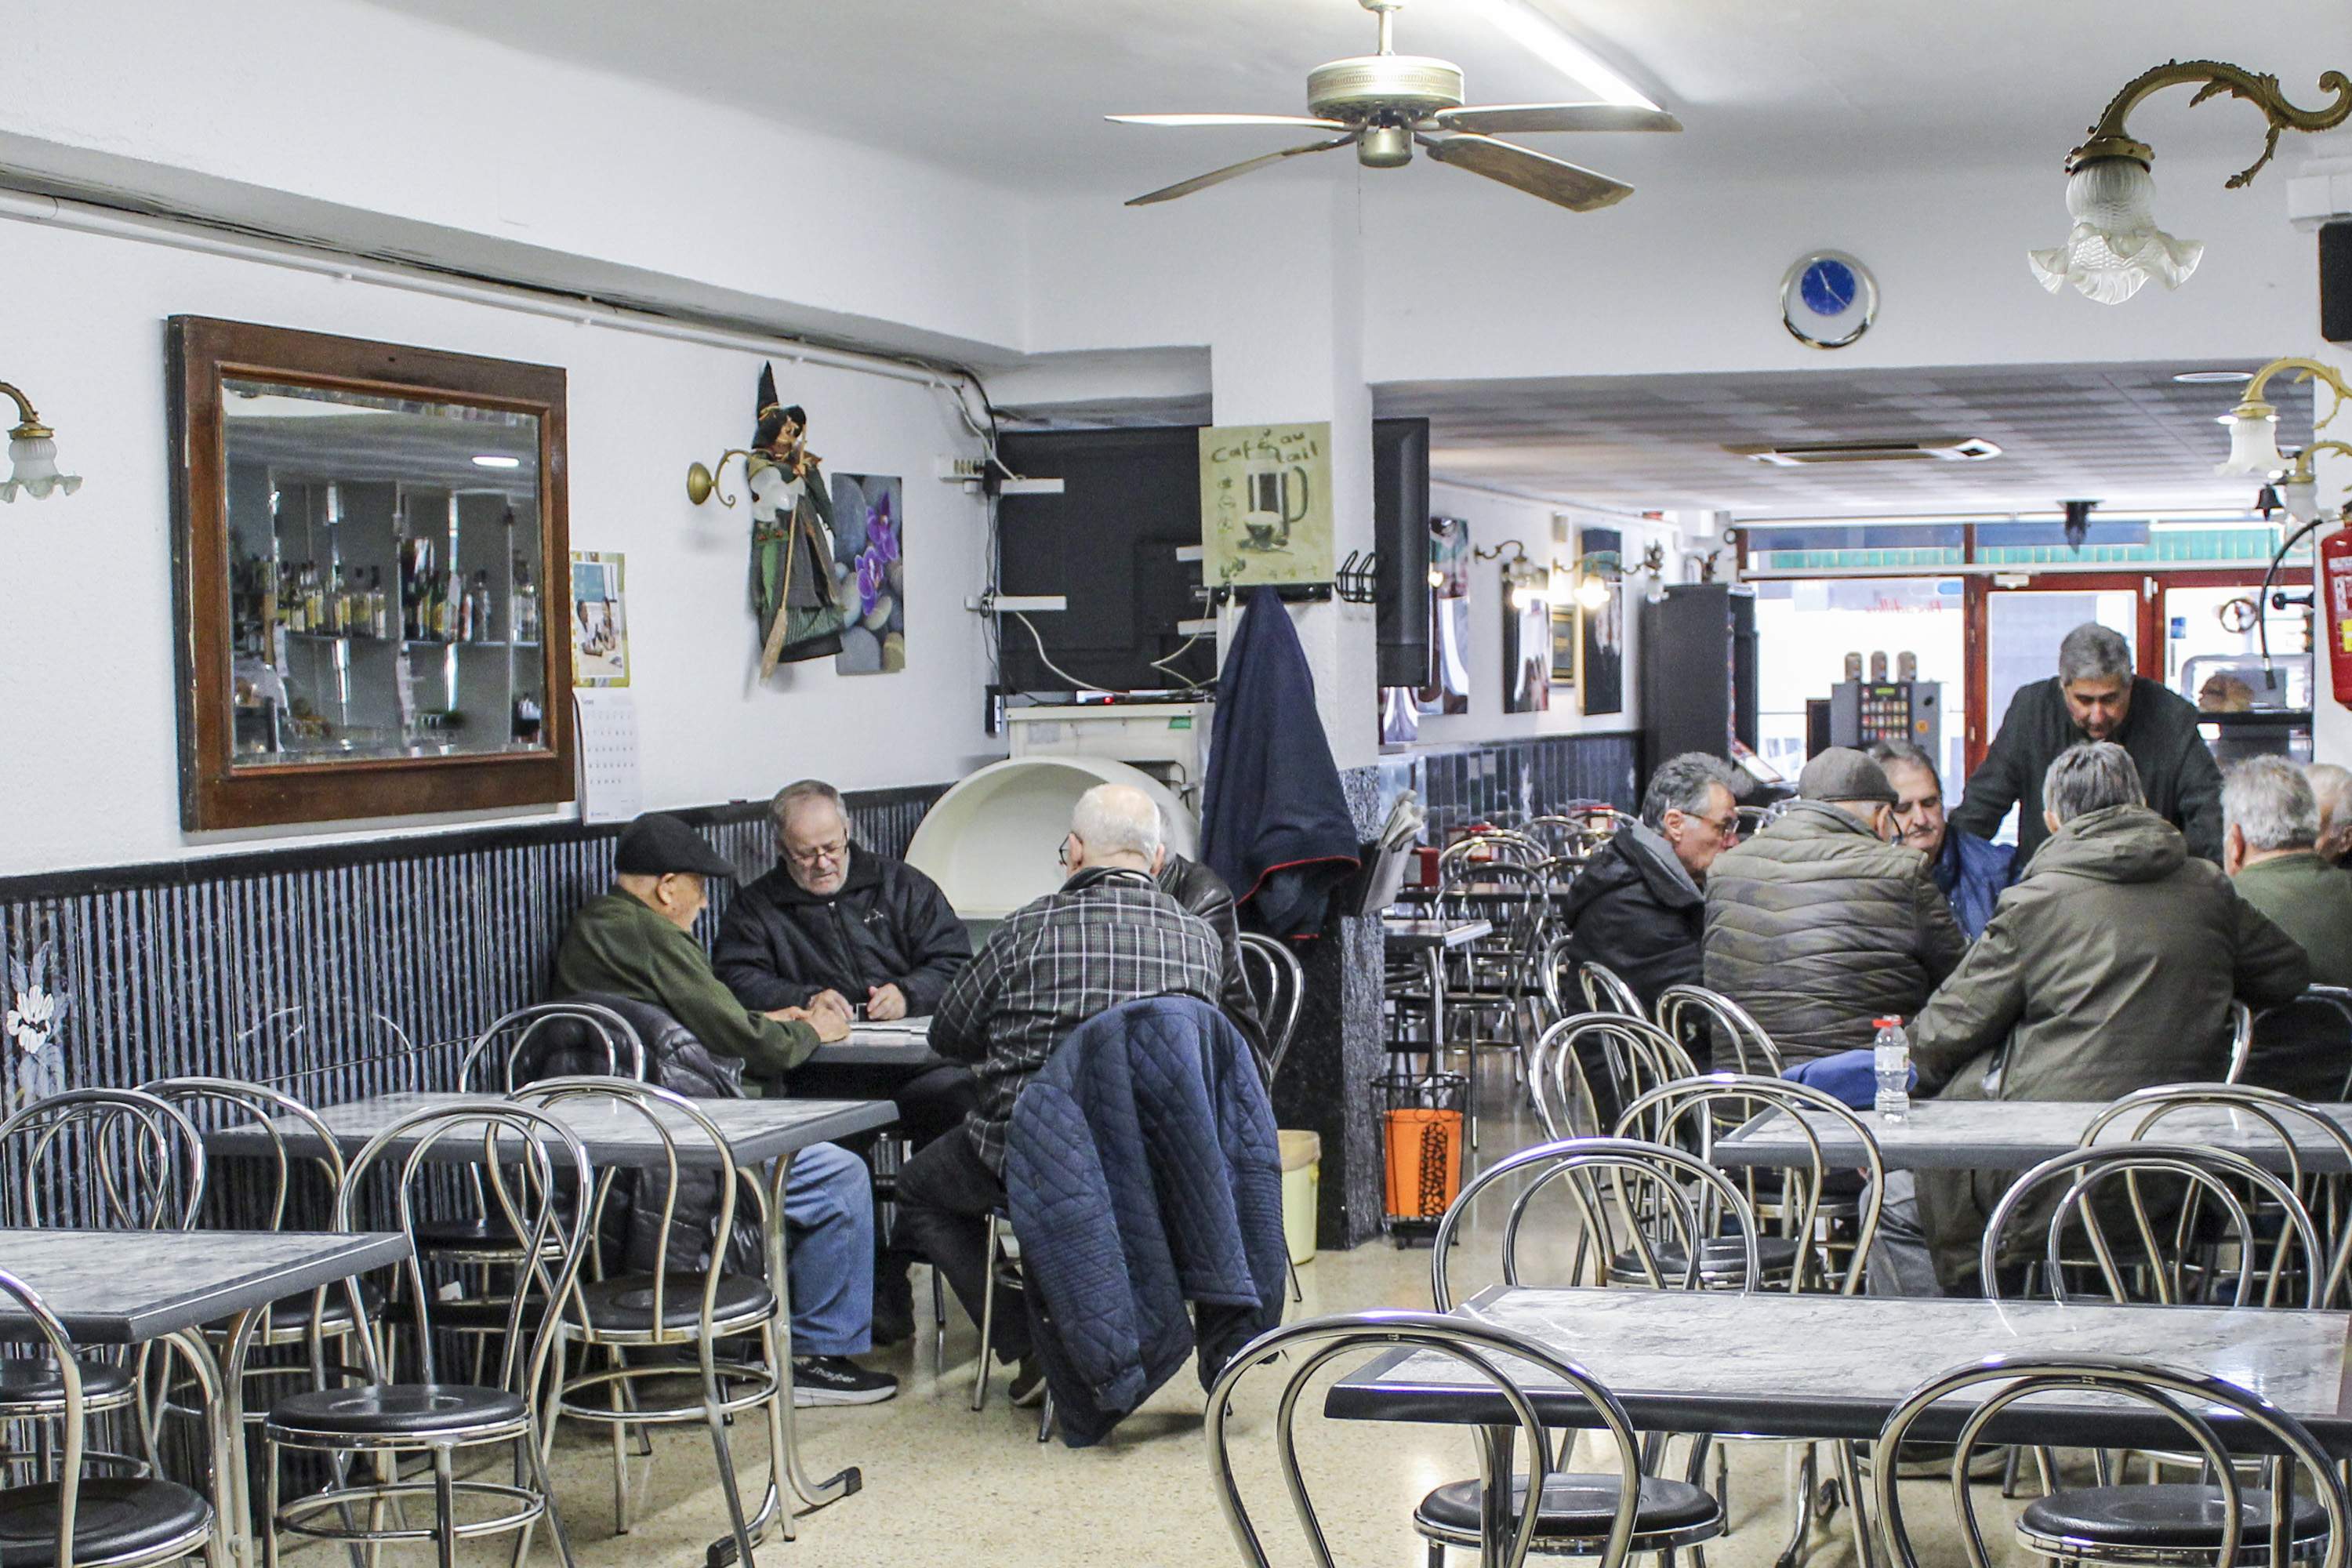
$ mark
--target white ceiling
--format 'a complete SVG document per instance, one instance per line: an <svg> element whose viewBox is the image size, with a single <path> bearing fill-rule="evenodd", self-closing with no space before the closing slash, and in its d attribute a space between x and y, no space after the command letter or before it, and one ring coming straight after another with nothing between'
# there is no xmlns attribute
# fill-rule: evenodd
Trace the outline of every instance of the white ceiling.
<svg viewBox="0 0 2352 1568"><path fill-rule="evenodd" d="M1325 59L1370 51L1375 27L1353 0L375 0L375 4L540 53L645 79L1028 190L1144 188L1286 144L1290 132L1241 130L1169 131L1106 125L1099 116L1121 110L1302 111L1306 71ZM2352 54L2352 8L2339 0L2280 0L2247 6L2200 0L1990 0L1941 6L1908 0L1528 0L1685 121L1685 136L1535 137L1544 149L1634 180L1696 171L1793 175L1966 162L2055 163L2123 80L2164 58L2220 58L2281 72L2299 101L2319 100L2305 74ZM1576 84L1497 34L1466 0L1413 0L1397 20L1400 50L1448 57L1464 67L1474 102L1585 98ZM2171 157L2222 155L2260 145L2252 110L2223 100L2192 110L2179 89L2143 108L2133 126Z"/></svg>
<svg viewBox="0 0 2352 1568"><path fill-rule="evenodd" d="M1436 477L1630 509L1707 508L1761 517L2050 510L2065 498L2159 510L2245 506L2256 485L2211 473L2229 447L2218 419L2238 400L2238 386L2179 384L2170 378L2182 370L2259 367L2243 363L2049 365L1385 384L1375 391L1379 415L1429 416ZM1981 436L2003 448L1993 459L1779 468L1725 452L1724 445L1910 437ZM2281 410L2280 442L2292 447L2310 438L2310 391L2278 379L2266 395Z"/></svg>

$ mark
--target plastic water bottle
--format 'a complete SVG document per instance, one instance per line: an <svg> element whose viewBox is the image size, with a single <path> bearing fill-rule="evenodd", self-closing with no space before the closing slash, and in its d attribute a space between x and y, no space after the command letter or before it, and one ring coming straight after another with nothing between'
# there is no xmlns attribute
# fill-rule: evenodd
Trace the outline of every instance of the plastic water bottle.
<svg viewBox="0 0 2352 1568"><path fill-rule="evenodd" d="M1902 1123L1907 1120L1911 1070L1908 1039L1899 1018L1890 1016L1874 1019L1874 1063L1875 1081L1875 1110L1883 1123Z"/></svg>

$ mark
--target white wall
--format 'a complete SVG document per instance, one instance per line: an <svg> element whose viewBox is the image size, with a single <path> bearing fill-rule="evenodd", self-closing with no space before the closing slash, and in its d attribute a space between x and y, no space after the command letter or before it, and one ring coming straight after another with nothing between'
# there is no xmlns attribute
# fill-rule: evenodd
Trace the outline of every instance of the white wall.
<svg viewBox="0 0 2352 1568"><path fill-rule="evenodd" d="M983 643L961 599L981 582L984 521L979 503L931 477L935 456L977 454L941 393L849 371L778 363L780 392L811 409L812 444L834 471L894 473L906 477L908 669L896 675L836 678L828 661L790 668L756 689L755 627L745 597L747 514L688 504L682 468L749 434L760 356L138 243L0 220L0 373L22 385L59 435L61 459L88 479L79 496L0 508L0 704L9 738L0 775L0 874L144 861L300 838L379 836L391 826L191 837L179 829L163 325L171 313L211 315L562 365L569 373L571 539L574 547L625 552L632 658L650 807L762 796L791 778L815 773L851 788L951 780L1002 747L982 734ZM404 819L399 832L447 826L446 819Z"/></svg>
<svg viewBox="0 0 2352 1568"><path fill-rule="evenodd" d="M1628 731L1638 728L1640 586L1629 585L1625 608L1628 649L1623 679L1623 712L1588 717L1582 712L1580 687L1553 687L1548 711L1515 714L1504 712L1503 626L1505 614L1499 560L1475 562L1471 571L1469 672L1471 683L1469 711L1461 715L1423 715L1418 741L1423 746L1448 746L1539 735ZM1673 530L1621 516L1534 501L1440 482L1432 484L1432 514L1467 519L1473 547L1491 547L1516 537L1538 563L1573 558L1575 530L1585 525L1621 528L1625 537L1625 555L1635 563L1650 542L1664 542L1673 552ZM1570 542L1562 547L1553 543L1555 516L1567 517Z"/></svg>

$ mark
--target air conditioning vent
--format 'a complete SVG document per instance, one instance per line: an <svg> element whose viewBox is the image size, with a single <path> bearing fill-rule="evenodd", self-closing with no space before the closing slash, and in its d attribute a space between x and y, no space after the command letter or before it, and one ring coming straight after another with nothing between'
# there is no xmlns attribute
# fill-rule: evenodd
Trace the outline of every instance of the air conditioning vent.
<svg viewBox="0 0 2352 1568"><path fill-rule="evenodd" d="M1831 464L1912 461L1975 461L1999 457L2001 448L1982 437L1937 436L1905 440L1872 440L1789 444L1726 444L1725 451L1772 466L1795 467Z"/></svg>

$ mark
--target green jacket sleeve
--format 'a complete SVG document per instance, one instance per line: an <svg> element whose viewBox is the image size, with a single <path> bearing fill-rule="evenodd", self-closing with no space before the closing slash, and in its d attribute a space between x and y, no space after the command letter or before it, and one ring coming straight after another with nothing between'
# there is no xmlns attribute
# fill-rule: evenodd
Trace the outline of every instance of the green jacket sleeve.
<svg viewBox="0 0 2352 1568"><path fill-rule="evenodd" d="M1931 1093L1950 1081L1970 1060L2002 1045L2022 1012L2024 1001L2015 904L2007 904L1998 910L1981 935L1921 1011L1913 1032L1913 1057L1924 1089Z"/></svg>
<svg viewBox="0 0 2352 1568"><path fill-rule="evenodd" d="M2310 958L2299 943L2242 898L2235 900L2236 942L2233 984L2235 997L2256 1009L2284 1004L2300 995L2310 981Z"/></svg>
<svg viewBox="0 0 2352 1568"><path fill-rule="evenodd" d="M775 1020L744 1007L719 980L693 937L679 931L675 942L664 942L650 956L659 994L667 1010L716 1054L739 1058L761 1075L778 1076L804 1061L819 1044L814 1028L805 1022Z"/></svg>

